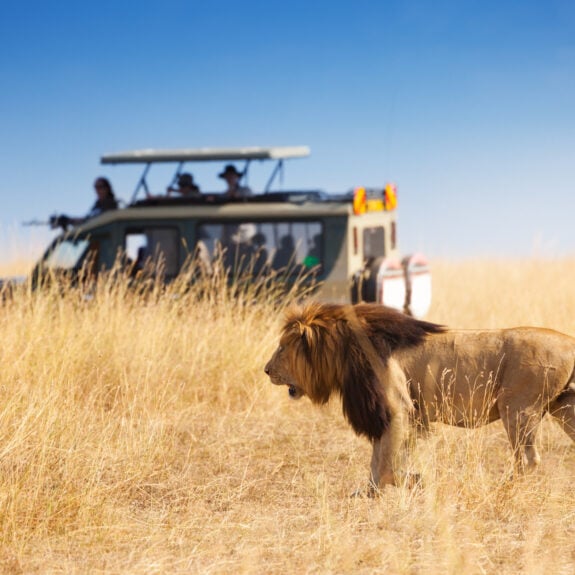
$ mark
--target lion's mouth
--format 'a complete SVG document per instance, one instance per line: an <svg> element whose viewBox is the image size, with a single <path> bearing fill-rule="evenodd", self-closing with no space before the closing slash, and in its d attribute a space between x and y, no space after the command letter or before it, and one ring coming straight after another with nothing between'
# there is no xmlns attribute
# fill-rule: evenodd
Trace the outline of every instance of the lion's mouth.
<svg viewBox="0 0 575 575"><path fill-rule="evenodd" d="M290 384L288 384L288 393L290 397L291 398L296 400L301 398L304 394L303 393L299 388L294 385Z"/></svg>

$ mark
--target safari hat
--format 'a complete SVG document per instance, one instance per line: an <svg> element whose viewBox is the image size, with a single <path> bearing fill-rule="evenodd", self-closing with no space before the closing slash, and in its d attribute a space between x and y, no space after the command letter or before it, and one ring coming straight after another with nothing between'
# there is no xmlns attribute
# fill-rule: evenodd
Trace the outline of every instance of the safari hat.
<svg viewBox="0 0 575 575"><path fill-rule="evenodd" d="M243 173L238 171L234 165L233 164L229 164L225 166L224 170L220 173L218 177L220 178L224 178L228 175L230 174L234 174L240 177L244 174Z"/></svg>
<svg viewBox="0 0 575 575"><path fill-rule="evenodd" d="M178 186L180 187L185 186L189 186L193 187L194 185L193 176L189 173L184 173L178 176Z"/></svg>

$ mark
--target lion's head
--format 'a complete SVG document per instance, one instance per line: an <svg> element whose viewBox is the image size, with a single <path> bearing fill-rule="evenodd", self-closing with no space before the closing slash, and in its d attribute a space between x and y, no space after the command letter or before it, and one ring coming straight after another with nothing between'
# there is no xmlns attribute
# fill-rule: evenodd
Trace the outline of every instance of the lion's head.
<svg viewBox="0 0 575 575"><path fill-rule="evenodd" d="M443 330L440 326L414 319L394 310L375 304L346 305L311 303L303 307L294 307L287 312L278 347L265 367L265 371L275 385L286 385L292 398L298 399L305 395L315 404L325 404L334 392L342 397L343 412L355 431L372 439L379 438L389 424L390 414L388 401L379 374L393 351L399 348L417 345L427 334Z"/></svg>

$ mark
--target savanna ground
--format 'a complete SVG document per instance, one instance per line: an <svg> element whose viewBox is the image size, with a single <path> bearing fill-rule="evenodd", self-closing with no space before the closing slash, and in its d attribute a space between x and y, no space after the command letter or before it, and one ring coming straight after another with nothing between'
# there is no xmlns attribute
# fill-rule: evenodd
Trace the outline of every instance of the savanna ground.
<svg viewBox="0 0 575 575"><path fill-rule="evenodd" d="M0 400L0 573L271 573L435 574L456 573L573 573L575 569L575 448L554 423L545 420L541 436L542 467L536 474L510 482L511 454L500 422L473 432L441 426L413 452L409 465L423 476L424 486L413 491L387 487L378 499L352 498L350 494L367 483L370 450L367 441L355 437L343 419L337 401L322 410L305 400L290 401L286 389L271 386L262 370L275 345L282 315L266 303L244 307L224 298L198 302L190 296L138 299L121 287L100 286L94 300L71 295L18 293L0 308ZM575 260L493 261L433 262L434 300L428 319L456 327L500 327L523 324L546 325L575 335Z"/></svg>

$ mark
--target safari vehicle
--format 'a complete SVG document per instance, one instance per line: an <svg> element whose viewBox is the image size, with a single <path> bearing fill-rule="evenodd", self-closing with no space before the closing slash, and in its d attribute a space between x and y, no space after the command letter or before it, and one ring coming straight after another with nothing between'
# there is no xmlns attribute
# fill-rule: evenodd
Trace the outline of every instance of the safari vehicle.
<svg viewBox="0 0 575 575"><path fill-rule="evenodd" d="M301 190L283 189L281 183L285 160L309 156L309 148L302 147L160 150L145 150L103 155L101 164L143 164L143 172L126 207L102 213L59 235L48 248L34 270L33 280L37 285L48 273L61 272L78 275L88 261L95 274L112 269L120 253L136 267L146 260L156 266L164 282L170 282L179 275L192 253L202 254L200 263L208 269L215 259L222 258L231 277L240 274L255 276L285 270L288 276L302 276L302 270L312 272L303 276L316 285L315 297L324 301L345 302L371 301L383 303L421 317L428 311L431 295L431 278L426 260L418 255L400 259L397 245L396 192L392 184L377 189L358 187L346 193L330 194L317 189ZM201 196L192 198L152 194L148 180L151 168L162 163L175 163L174 182L183 173L185 164L201 162L242 162L242 185L249 185L250 169L257 160L275 163L264 189L242 199L227 199L220 193L202 191Z"/></svg>

